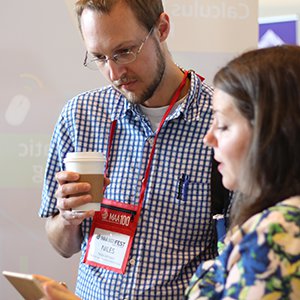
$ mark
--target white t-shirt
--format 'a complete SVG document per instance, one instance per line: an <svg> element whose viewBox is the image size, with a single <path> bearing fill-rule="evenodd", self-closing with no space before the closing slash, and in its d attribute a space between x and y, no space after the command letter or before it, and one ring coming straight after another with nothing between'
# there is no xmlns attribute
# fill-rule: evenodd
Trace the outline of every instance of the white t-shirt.
<svg viewBox="0 0 300 300"><path fill-rule="evenodd" d="M155 132L157 129L160 123L162 118L169 106L169 105L161 107L151 108L141 105L139 105L139 107L142 113L149 119L151 126L152 130ZM183 102L186 98L186 96L184 96L184 97L177 101L174 105L170 113L170 114L176 110L179 105L183 103Z"/></svg>

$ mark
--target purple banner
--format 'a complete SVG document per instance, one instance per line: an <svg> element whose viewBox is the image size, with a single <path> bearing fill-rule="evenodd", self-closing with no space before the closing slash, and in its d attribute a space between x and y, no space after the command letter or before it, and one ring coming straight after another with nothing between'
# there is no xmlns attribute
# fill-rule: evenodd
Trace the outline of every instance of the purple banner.
<svg viewBox="0 0 300 300"><path fill-rule="evenodd" d="M287 18L283 16L281 19L280 17L274 18L270 18L269 23L267 18L260 22L259 27L259 47L265 47L278 45L283 44L297 44L297 23L298 21L296 17Z"/></svg>

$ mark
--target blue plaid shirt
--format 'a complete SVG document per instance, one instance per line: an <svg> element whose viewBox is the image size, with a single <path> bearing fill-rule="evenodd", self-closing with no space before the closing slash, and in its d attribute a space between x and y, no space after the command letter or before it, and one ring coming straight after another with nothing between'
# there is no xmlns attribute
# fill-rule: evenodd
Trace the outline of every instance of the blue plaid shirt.
<svg viewBox="0 0 300 300"><path fill-rule="evenodd" d="M108 270L87 265L82 262L86 249L91 223L90 218L82 223L83 241L76 290L76 294L83 299L181 299L192 275L201 261L212 258L216 253L214 229L211 221L210 188L211 164L211 149L203 145L203 138L211 123L211 105L212 89L200 80L194 72L190 72L191 86L187 98L168 117L162 128L158 138L141 214L125 274L118 274ZM56 125L50 146L45 175L41 207L39 213L40 217L48 217L57 212L55 194L57 187L55 173L64 169L63 159L69 151L99 151L106 154L107 150L111 121L118 120L111 150L111 156L108 173L111 183L106 190L106 198L127 203L137 204L142 182L155 134L152 130L149 122L136 105L131 104L117 91L110 86L81 94L68 102L65 106Z"/></svg>

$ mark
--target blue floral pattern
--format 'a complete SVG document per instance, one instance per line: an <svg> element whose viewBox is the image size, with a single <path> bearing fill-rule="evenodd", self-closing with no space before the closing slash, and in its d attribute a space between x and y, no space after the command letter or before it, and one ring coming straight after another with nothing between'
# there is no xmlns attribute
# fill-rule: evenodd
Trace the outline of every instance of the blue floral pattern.
<svg viewBox="0 0 300 300"><path fill-rule="evenodd" d="M207 261L201 264L192 278L189 286L186 291L185 297L190 300L194 299L209 300L225 299L229 300L233 299L250 300L300 300L300 197L293 197L277 204L252 217L248 220L240 227L235 229L225 237L225 246L221 254L214 260Z"/></svg>

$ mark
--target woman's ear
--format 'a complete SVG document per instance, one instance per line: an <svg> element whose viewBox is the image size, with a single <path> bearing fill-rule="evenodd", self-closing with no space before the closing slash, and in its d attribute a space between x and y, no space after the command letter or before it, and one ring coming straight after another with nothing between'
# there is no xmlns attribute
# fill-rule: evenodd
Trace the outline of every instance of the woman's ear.
<svg viewBox="0 0 300 300"><path fill-rule="evenodd" d="M160 16L157 22L157 24L156 26L159 34L159 38L160 42L162 42L166 40L169 34L170 30L170 22L169 17L164 11Z"/></svg>

